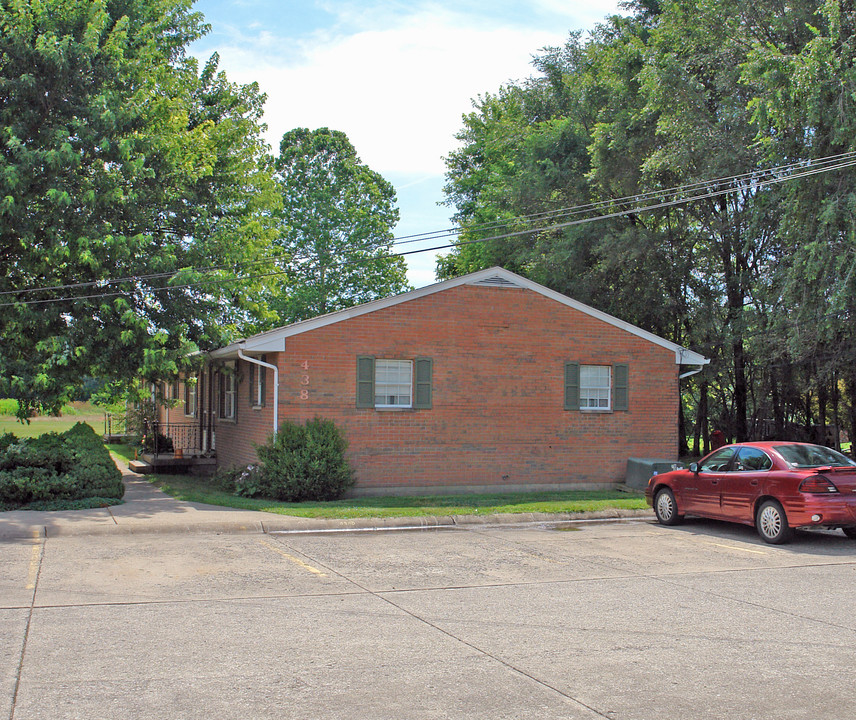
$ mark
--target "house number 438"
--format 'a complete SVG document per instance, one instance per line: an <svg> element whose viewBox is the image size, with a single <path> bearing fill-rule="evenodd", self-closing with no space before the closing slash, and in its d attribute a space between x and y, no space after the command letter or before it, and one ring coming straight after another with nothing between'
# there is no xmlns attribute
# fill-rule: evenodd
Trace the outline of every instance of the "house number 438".
<svg viewBox="0 0 856 720"><path fill-rule="evenodd" d="M308 387L310 384L310 378L309 371L310 365L308 360L305 360L300 363L300 366L303 371L300 380L300 400L309 400L309 391Z"/></svg>

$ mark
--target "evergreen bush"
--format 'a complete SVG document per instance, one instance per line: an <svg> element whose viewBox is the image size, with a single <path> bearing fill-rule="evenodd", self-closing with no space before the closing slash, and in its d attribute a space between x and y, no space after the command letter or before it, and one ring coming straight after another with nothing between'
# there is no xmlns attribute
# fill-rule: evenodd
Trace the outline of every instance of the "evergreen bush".
<svg viewBox="0 0 856 720"><path fill-rule="evenodd" d="M61 499L74 500L92 497L121 498L124 492L121 473L93 429L84 423L79 423L64 433L48 433L38 437L19 440L8 433L0 437L0 502L16 506L36 502Z"/></svg>
<svg viewBox="0 0 856 720"><path fill-rule="evenodd" d="M265 444L256 448L260 464L257 470L250 472L238 486L238 493L249 496L262 496L289 502L334 500L339 498L356 482L352 471L345 457L347 443L337 426L330 420L316 418L301 425L287 421L281 425L278 433Z"/></svg>

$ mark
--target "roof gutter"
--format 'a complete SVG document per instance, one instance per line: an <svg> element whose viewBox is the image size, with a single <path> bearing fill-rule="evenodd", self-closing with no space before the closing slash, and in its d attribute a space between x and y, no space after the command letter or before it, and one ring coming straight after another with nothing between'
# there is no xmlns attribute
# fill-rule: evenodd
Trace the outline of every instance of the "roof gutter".
<svg viewBox="0 0 856 720"><path fill-rule="evenodd" d="M696 369L688 371L679 375L679 380L686 378L699 373L704 369L705 365L710 364L710 359L706 358L695 353L682 348L678 354L677 360L679 365L683 365L684 364L683 360L686 352L687 353L701 359L686 364L698 365Z"/></svg>
<svg viewBox="0 0 856 720"><path fill-rule="evenodd" d="M279 385L278 380L278 368L276 365L264 362L256 358L251 357L244 354L243 348L239 346L237 350L239 358L248 362L273 371L274 378L273 389L273 434L276 435L278 428ZM252 387L249 391L252 392Z"/></svg>

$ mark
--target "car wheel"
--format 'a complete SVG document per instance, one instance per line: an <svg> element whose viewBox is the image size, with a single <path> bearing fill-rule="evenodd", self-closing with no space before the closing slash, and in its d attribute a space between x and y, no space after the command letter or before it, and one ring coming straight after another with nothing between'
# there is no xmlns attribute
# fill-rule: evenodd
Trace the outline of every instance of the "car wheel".
<svg viewBox="0 0 856 720"><path fill-rule="evenodd" d="M761 504L756 516L756 529L763 540L770 544L781 544L789 541L793 530L789 527L785 512L781 504L775 500L767 500Z"/></svg>
<svg viewBox="0 0 856 720"><path fill-rule="evenodd" d="M847 527L841 528L847 537L852 539L856 539L856 527L852 526L851 527Z"/></svg>
<svg viewBox="0 0 856 720"><path fill-rule="evenodd" d="M675 525L681 522L683 518L677 511L677 506L674 495L671 489L667 488L662 488L657 492L654 502L654 508L657 519L660 524L670 526Z"/></svg>

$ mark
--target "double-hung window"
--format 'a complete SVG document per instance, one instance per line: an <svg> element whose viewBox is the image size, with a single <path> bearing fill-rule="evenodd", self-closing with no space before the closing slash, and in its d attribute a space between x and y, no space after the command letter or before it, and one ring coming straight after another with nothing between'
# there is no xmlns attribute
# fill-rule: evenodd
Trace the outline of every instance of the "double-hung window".
<svg viewBox="0 0 856 720"><path fill-rule="evenodd" d="M262 407L265 405L266 391L266 368L249 362L249 403L251 407ZM260 357L261 362L266 362L266 355Z"/></svg>
<svg viewBox="0 0 856 720"><path fill-rule="evenodd" d="M184 384L184 414L188 417L195 417L197 414L197 383L195 378L186 378Z"/></svg>
<svg viewBox="0 0 856 720"><path fill-rule="evenodd" d="M427 409L432 407L432 385L433 363L431 358L420 357L412 360L400 359L375 358L370 356L359 356L357 360L357 373L356 404L358 408L395 409Z"/></svg>
<svg viewBox="0 0 856 720"><path fill-rule="evenodd" d="M375 407L382 408L408 408L412 406L412 361L406 360L392 360L378 359L375 363Z"/></svg>
<svg viewBox="0 0 856 720"><path fill-rule="evenodd" d="M579 369L580 373L580 409L588 409L609 410L611 406L611 366L589 365L581 365Z"/></svg>
<svg viewBox="0 0 856 720"><path fill-rule="evenodd" d="M612 411L629 411L629 366L625 364L599 365L569 362L565 364L564 389L564 406L566 410L591 411L607 412Z"/></svg>
<svg viewBox="0 0 856 720"><path fill-rule="evenodd" d="M236 389L237 379L234 364L232 364L220 371L219 376L218 396L219 415L220 419L235 420L236 416Z"/></svg>

